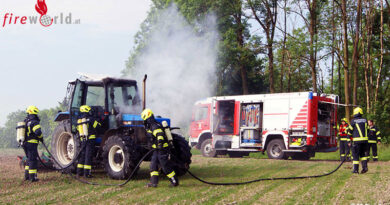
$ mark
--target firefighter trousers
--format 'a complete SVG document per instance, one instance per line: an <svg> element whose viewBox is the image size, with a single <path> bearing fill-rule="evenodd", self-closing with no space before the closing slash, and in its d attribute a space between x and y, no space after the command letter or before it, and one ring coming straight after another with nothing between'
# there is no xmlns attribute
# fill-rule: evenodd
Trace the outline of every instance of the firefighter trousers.
<svg viewBox="0 0 390 205"><path fill-rule="evenodd" d="M350 141L344 140L340 140L340 160L342 161L347 158L350 158L350 146L349 148L348 143L350 143Z"/></svg>
<svg viewBox="0 0 390 205"><path fill-rule="evenodd" d="M153 153L151 160L150 168L151 178L151 183L156 184L158 183L158 173L159 167L161 167L163 172L166 174L168 178L172 178L175 177L175 173L173 169L173 165L171 161L169 159L169 154L167 149L156 149Z"/></svg>
<svg viewBox="0 0 390 205"><path fill-rule="evenodd" d="M92 164L92 160L94 152L95 146L95 139L90 139L86 140L83 140L81 144L81 147L84 147L85 145L85 149L81 151L78 162L77 167L77 173L79 176L83 175L88 176L91 174Z"/></svg>
<svg viewBox="0 0 390 205"><path fill-rule="evenodd" d="M369 161L369 159L371 154L370 153L372 149L372 151L373 161L377 161L378 159L377 148L377 144L376 142L374 143L368 143L368 148L367 152L368 150L367 156Z"/></svg>
<svg viewBox="0 0 390 205"><path fill-rule="evenodd" d="M37 175L38 159L38 153L37 146L38 148L38 143L32 143L26 142L24 145L24 149L26 153L27 160L27 164L25 167L25 179L28 180L28 179L33 180L35 179Z"/></svg>
<svg viewBox="0 0 390 205"><path fill-rule="evenodd" d="M358 143L354 142L352 146L353 165L353 169L358 172L359 168L359 161L361 161L362 166L363 170L367 170L368 169L367 164L367 157L368 143L366 142L360 142Z"/></svg>

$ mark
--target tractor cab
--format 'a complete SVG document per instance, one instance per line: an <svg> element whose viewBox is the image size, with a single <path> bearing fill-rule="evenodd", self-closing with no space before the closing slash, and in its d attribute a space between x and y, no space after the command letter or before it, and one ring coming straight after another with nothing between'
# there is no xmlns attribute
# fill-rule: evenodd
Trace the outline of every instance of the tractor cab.
<svg viewBox="0 0 390 205"><path fill-rule="evenodd" d="M71 82L74 86L73 93L69 107L71 123L72 125L72 132L76 132L76 125L78 116L80 113L79 109L81 105L89 105L92 109L97 118L101 118L103 121L103 130L115 129L123 125L121 114L127 113L128 114L139 114L142 108L137 88L136 81L130 80L106 78L101 81L82 81L78 80Z"/></svg>
<svg viewBox="0 0 390 205"><path fill-rule="evenodd" d="M133 80L110 78L109 77L99 80L82 80L78 79L69 83L67 96L69 104L67 112L60 112L54 121L61 121L65 119L70 119L71 125L71 132L76 134L77 119L80 114L80 106L87 105L91 107L96 118L101 119L102 123L102 127L98 131L98 137L108 130L117 129L128 124L122 120L129 118L129 115L137 115L142 111L141 100L138 93L137 83ZM101 139L97 139L98 144Z"/></svg>

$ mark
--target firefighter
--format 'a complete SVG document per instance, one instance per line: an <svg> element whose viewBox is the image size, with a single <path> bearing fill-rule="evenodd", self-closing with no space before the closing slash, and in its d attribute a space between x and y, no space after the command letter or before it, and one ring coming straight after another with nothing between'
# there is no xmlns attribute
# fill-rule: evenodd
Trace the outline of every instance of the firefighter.
<svg viewBox="0 0 390 205"><path fill-rule="evenodd" d="M150 181L147 185L147 187L157 187L159 174L159 167L161 167L163 171L169 179L171 183L170 186L174 187L179 185L179 182L174 170L173 169L172 163L169 159L170 152L171 146L168 142L166 135L163 131L162 127L155 119L153 113L150 109L146 109L141 113L141 117L144 121L145 128L147 132L149 138L152 142L152 148L156 150L154 151L151 159L150 170L150 174L151 176Z"/></svg>
<svg viewBox="0 0 390 205"><path fill-rule="evenodd" d="M359 173L359 161L360 159L362 165L362 169L361 173L365 173L368 171L367 162L368 137L367 135L368 127L367 120L361 116L364 114L362 108L358 107L353 110L353 118L348 128L348 134L352 136L352 143L353 143L352 147L353 165L353 169L352 173Z"/></svg>
<svg viewBox="0 0 390 205"><path fill-rule="evenodd" d="M368 159L369 161L370 155L370 151L372 147L373 162L374 161L378 161L377 147L378 146L376 145L381 143L381 139L380 132L376 126L374 124L373 120L368 120L369 129L368 136L368 154L367 152Z"/></svg>
<svg viewBox="0 0 390 205"><path fill-rule="evenodd" d="M25 175L24 180L30 180L31 182L35 182L39 180L37 177L38 155L38 151L37 149L39 141L43 142L42 132L41 129L40 120L38 116L39 110L36 106L30 105L26 110L27 116L24 121L26 124L26 138L23 144L23 148L26 154L27 158L27 164L25 167Z"/></svg>
<svg viewBox="0 0 390 205"><path fill-rule="evenodd" d="M94 117L90 106L86 105L81 105L80 110L81 114L78 116L77 127L79 133L79 137L81 142L81 148L85 147L81 152L79 158L77 166L77 172L78 176L85 176L87 179L92 177L91 173L92 165L92 159L95 147L95 142L97 130L101 125L100 121Z"/></svg>
<svg viewBox="0 0 390 205"><path fill-rule="evenodd" d="M350 160L350 145L349 147L350 141L350 137L348 136L347 129L349 126L346 118L342 118L341 120L341 124L339 127L339 132L338 132L340 143L339 147L340 151L340 160L342 161L346 160Z"/></svg>

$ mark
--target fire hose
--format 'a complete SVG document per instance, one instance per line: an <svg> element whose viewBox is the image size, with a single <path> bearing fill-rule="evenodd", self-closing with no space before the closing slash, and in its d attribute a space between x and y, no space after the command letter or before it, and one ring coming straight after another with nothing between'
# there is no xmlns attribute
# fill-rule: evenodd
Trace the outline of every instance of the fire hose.
<svg viewBox="0 0 390 205"><path fill-rule="evenodd" d="M260 178L256 179L242 182L227 182L223 183L219 182L211 182L200 178L193 173L189 170L186 171L192 176L192 177L201 182L206 184L213 185L223 186L232 185L241 185L248 184L256 182L264 181L285 180L313 178L317 178L327 176L332 174L336 172L343 164L346 160L344 159L335 169L329 172L323 174L317 175L304 176L286 177L280 177ZM140 159L140 160L130 175L126 180L125 182L118 184L103 184L92 182L87 181L82 179L75 176L70 172L68 174L73 178L83 183L90 184L90 185L111 186L122 186L128 183L134 175L137 170L146 157L154 151L153 149L149 151ZM54 169L56 170L60 170L64 169L53 157L53 161L62 169ZM46 145L42 141L42 144L48 153L52 156L53 156L48 149ZM42 164L43 164L42 160L39 158ZM80 157L78 153L77 158ZM70 165L66 166L69 167Z"/></svg>
<svg viewBox="0 0 390 205"><path fill-rule="evenodd" d="M103 184L87 181L73 175L72 172L68 172L69 175L76 180L83 183L92 185L109 186L122 186L128 183L134 175L141 164L148 155L154 151L155 150L150 150L142 157L135 168L134 168L132 172L126 180L125 182L118 184ZM55 170L62 170L67 168L64 168L57 162L55 158L52 158L55 163L60 167L62 167L60 169L50 168L46 166L38 155L40 162L47 168ZM86 146L83 146L83 147L80 151L77 156L67 167L69 167L78 159L80 154ZM52 156L53 156L49 150L44 142L42 142L42 144L47 152Z"/></svg>
<svg viewBox="0 0 390 205"><path fill-rule="evenodd" d="M224 183L212 182L207 181L200 178L188 170L188 173L194 178L203 183L211 185L239 185L248 184L261 181L265 181L282 180L298 179L313 178L317 178L327 176L332 174L338 170L342 165L345 161L345 158L335 169L327 173L319 175L304 176L288 177L278 177L272 178L274 177L266 178L261 178L253 180L242 182L228 182Z"/></svg>

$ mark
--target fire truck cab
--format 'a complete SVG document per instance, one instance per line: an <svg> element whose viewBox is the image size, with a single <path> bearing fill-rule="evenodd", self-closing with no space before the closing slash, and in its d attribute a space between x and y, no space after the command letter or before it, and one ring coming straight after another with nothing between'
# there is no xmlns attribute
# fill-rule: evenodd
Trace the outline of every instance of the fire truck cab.
<svg viewBox="0 0 390 205"><path fill-rule="evenodd" d="M315 152L331 152L337 150L337 130L334 128L337 122L337 110L338 96L330 94L319 94L311 92L298 92L294 93L262 94L252 95L226 96L212 97L196 102L194 106L192 120L190 127L190 145L202 150L203 156L210 157L214 157L217 155L227 154L232 157L239 157L247 155L252 152L267 152L268 157L274 159L286 159L291 156L294 159L308 159L315 156Z"/></svg>

